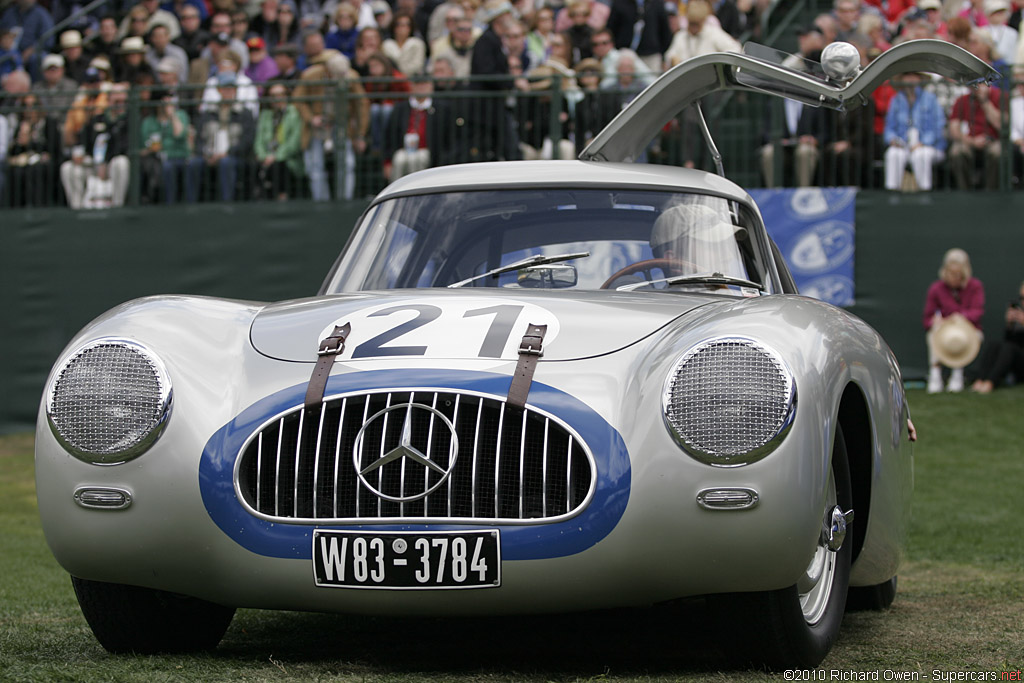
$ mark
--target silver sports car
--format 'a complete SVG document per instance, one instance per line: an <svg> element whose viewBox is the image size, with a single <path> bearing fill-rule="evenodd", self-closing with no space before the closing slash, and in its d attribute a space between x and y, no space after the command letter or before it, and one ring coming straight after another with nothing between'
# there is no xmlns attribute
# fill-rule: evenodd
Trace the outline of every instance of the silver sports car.
<svg viewBox="0 0 1024 683"><path fill-rule="evenodd" d="M989 67L950 44L922 41L897 47L860 72L841 45L823 60L824 75L749 55L717 54L692 59L667 72L601 133L578 160L479 164L432 169L396 181L371 203L316 297L277 304L167 295L131 301L94 320L73 339L50 373L40 410L36 442L37 491L45 535L58 561L71 575L83 612L100 643L111 652L177 651L215 647L238 607L390 615L494 615L650 605L705 595L710 616L727 627L725 642L748 660L774 667L813 667L825 657L837 635L848 597L879 608L892 602L909 511L913 472L907 408L897 360L873 328L842 310L800 295L749 194L716 173L633 163L665 122L716 89L757 90L839 109L900 70L927 70L968 83L992 77Z"/></svg>

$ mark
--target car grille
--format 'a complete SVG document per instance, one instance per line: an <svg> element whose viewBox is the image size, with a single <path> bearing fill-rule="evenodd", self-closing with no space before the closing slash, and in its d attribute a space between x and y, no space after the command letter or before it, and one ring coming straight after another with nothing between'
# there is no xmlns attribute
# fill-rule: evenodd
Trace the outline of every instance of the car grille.
<svg viewBox="0 0 1024 683"><path fill-rule="evenodd" d="M428 521L474 521L526 523L570 515L581 509L594 486L594 470L588 449L564 424L538 411L508 407L504 400L463 393L418 391L375 393L334 397L313 409L298 407L268 423L248 440L241 454L236 474L239 493L246 504L260 515L284 522L413 519ZM433 469L414 457L403 457L403 442L436 465ZM357 446L360 469L375 468L359 476L354 463ZM373 468L383 457L386 464Z"/></svg>

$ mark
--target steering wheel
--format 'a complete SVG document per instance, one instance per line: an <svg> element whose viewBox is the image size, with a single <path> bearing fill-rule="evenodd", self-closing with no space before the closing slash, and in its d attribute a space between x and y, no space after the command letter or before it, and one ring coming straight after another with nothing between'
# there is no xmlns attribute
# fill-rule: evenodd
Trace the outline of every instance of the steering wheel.
<svg viewBox="0 0 1024 683"><path fill-rule="evenodd" d="M653 271L660 270L667 275L668 271L680 273L690 269L694 272L699 272L698 266L691 262L679 259L669 258L653 258L634 263L626 266L613 274L601 285L601 289L608 289L617 279L642 272L647 281L654 281Z"/></svg>

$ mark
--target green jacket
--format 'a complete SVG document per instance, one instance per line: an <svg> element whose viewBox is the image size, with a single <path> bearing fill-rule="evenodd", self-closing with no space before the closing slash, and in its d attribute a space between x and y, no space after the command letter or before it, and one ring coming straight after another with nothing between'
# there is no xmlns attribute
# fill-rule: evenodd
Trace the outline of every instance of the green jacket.
<svg viewBox="0 0 1024 683"><path fill-rule="evenodd" d="M285 162L290 171L297 176L303 176L305 171L303 158L302 137L303 122L297 108L289 103L275 131L274 124L274 111L269 107L260 111L254 146L257 159L261 161L271 154L278 160Z"/></svg>
<svg viewBox="0 0 1024 683"><path fill-rule="evenodd" d="M179 109L175 113L183 125L181 135L177 136L173 134L172 124L170 120L162 121L155 116L150 115L144 118L141 124L141 142L143 149L148 148L151 138L159 138L161 150L168 159L188 159L191 155L189 139L190 121L187 113Z"/></svg>

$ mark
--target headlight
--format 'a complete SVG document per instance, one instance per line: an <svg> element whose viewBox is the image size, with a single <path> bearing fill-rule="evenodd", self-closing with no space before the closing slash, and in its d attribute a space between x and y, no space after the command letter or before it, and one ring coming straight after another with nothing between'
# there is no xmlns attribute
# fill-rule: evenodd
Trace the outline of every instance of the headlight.
<svg viewBox="0 0 1024 683"><path fill-rule="evenodd" d="M136 342L113 338L102 338L90 342L78 348L63 364L55 375L47 392L46 411L51 430L66 450L80 459L93 464L105 465L121 463L141 455L158 439L169 417L172 393L168 376L162 362L153 352Z"/></svg>
<svg viewBox="0 0 1024 683"><path fill-rule="evenodd" d="M720 466L735 466L754 462L774 450L792 424L796 400L793 376L776 352L755 341L738 337L721 337L702 342L683 355L669 374L664 395L664 414L671 433L685 450L702 462Z"/></svg>

